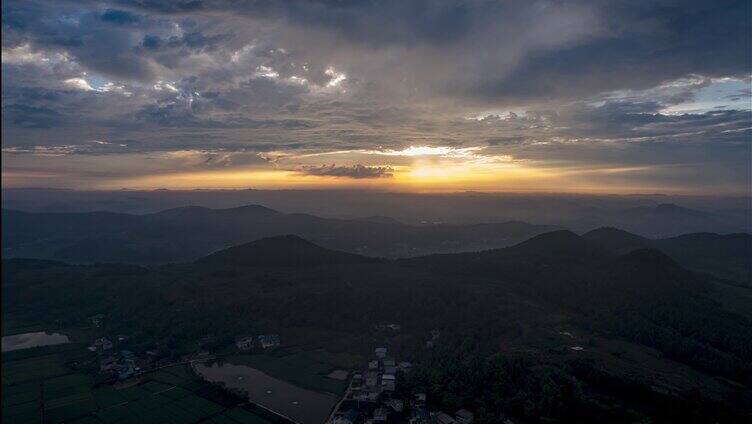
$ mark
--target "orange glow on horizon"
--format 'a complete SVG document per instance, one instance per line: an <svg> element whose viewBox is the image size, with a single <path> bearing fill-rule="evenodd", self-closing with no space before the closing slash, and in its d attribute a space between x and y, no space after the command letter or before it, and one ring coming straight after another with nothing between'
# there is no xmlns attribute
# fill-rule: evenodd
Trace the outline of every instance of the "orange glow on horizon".
<svg viewBox="0 0 752 424"><path fill-rule="evenodd" d="M441 164L417 161L413 166L394 166L393 176L389 178L367 178L359 179L340 177L309 175L299 171L275 169L218 170L150 175L111 181L102 184L96 189L154 189L163 188L179 190L202 189L369 189L399 192L434 193L468 191L498 192L579 193L610 193L615 194L638 193L689 193L674 187L645 187L629 185L597 185L594 178L581 181L576 179L579 173L588 174L598 173L611 174L628 171L623 169L582 170L578 172L564 169L526 167L517 163L473 164L446 163Z"/></svg>
<svg viewBox="0 0 752 424"><path fill-rule="evenodd" d="M679 166L604 166L520 160L505 155L485 156L472 151L447 151L422 147L412 147L396 154L353 155L349 152L333 152L330 165L309 155L277 159L271 163L238 167L220 167L209 169L190 169L204 164L204 158L198 153L190 155L146 155L109 156L35 157L35 163L56 161L57 169L43 172L22 162L5 169L2 180L4 188L58 188L92 190L117 190L121 189L148 190L163 188L177 190L210 189L348 189L422 193L478 192L636 194L717 194L737 195L744 194L745 187L729 187L722 193L715 188L699 187L690 188L669 184L640 185L641 176L648 174L670 177L665 181L672 181L674 173L683 171ZM387 169L390 177L361 178L327 175L314 175L306 170L335 165L342 167L351 167L356 164ZM144 174L131 175L127 172L136 163L144 165ZM114 176L106 176L105 168Z"/></svg>
<svg viewBox="0 0 752 424"><path fill-rule="evenodd" d="M152 175L114 181L107 183L108 188L121 187L150 189L159 188L188 189L218 189L222 188L229 189L246 188L250 187L272 189L302 188L349 187L376 186L384 182L376 179L354 179L309 175L299 172L287 170L220 170L216 171L207 171Z"/></svg>

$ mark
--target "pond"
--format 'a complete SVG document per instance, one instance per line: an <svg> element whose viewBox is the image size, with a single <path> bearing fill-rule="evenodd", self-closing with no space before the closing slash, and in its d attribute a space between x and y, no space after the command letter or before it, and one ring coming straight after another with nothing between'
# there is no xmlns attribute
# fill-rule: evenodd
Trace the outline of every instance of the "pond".
<svg viewBox="0 0 752 424"><path fill-rule="evenodd" d="M250 401L303 424L320 424L325 422L329 415L331 410L339 399L332 395L304 389L275 378L248 366L225 363L221 365L215 363L210 365L194 364L194 370L207 381L222 383L229 389L240 389L246 391Z"/></svg>
<svg viewBox="0 0 752 424"><path fill-rule="evenodd" d="M70 339L65 334L55 333L50 334L45 332L32 332L30 333L19 334L2 337L2 352L6 352L35 347L61 344L70 342Z"/></svg>

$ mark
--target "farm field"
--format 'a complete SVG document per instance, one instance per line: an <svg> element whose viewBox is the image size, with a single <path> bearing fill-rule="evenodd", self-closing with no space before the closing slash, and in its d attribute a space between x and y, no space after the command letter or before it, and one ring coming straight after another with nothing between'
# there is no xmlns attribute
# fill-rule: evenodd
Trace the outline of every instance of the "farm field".
<svg viewBox="0 0 752 424"><path fill-rule="evenodd" d="M311 390L339 395L343 394L347 386L347 381L338 380L327 377L333 370L342 369L349 371L357 366L359 358L343 354L331 354L323 350L314 351L299 351L293 352L281 351L268 354L232 355L224 357L225 361L234 365L245 365L263 372L271 376L288 382L297 386Z"/></svg>
<svg viewBox="0 0 752 424"><path fill-rule="evenodd" d="M71 362L85 353L81 345L72 345L65 348L28 349L3 356L2 369L2 421L20 424L31 423L66 423L89 424L112 423L137 423L141 424L162 423L190 424L199 422L221 424L265 424L270 422L261 416L235 405L224 405L205 398L217 393L215 389L202 381L186 366L172 367L146 374L137 384L121 388L110 386L95 387L93 377L76 371L69 366Z"/></svg>

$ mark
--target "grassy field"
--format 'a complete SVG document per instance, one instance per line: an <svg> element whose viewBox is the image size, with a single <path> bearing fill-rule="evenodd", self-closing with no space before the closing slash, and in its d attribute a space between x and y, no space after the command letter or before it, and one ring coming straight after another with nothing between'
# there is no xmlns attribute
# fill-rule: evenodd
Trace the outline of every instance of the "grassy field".
<svg viewBox="0 0 752 424"><path fill-rule="evenodd" d="M343 353L335 354L328 353L324 349L314 351L300 351L294 352L280 351L269 354L237 355L231 355L224 358L227 362L236 365L245 365L256 369L274 377L304 388L339 395L343 394L347 386L347 381L336 380L326 377L330 372L337 369L351 370L360 364L361 358Z"/></svg>
<svg viewBox="0 0 752 424"><path fill-rule="evenodd" d="M63 349L30 349L3 354L2 371L2 422L22 424L29 423L65 423L88 424L114 423L127 424L173 423L180 424L204 423L227 424L265 424L273 422L260 415L238 406L225 406L201 396L214 390L193 373L188 366L173 367L147 374L138 384L118 389L112 386L94 387L92 376L76 372L68 366L70 359L86 353L81 345L70 345Z"/></svg>
<svg viewBox="0 0 752 424"><path fill-rule="evenodd" d="M12 317L3 317L2 322L2 336L6 336L25 333L43 331L49 327L41 323L30 323L26 321L18 320Z"/></svg>

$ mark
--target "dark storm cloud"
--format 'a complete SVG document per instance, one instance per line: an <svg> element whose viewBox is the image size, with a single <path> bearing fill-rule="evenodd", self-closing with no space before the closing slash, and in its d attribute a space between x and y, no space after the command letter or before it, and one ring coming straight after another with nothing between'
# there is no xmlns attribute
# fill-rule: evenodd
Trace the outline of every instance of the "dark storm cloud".
<svg viewBox="0 0 752 424"><path fill-rule="evenodd" d="M499 78L488 79L477 86L479 96L488 98L499 96L517 99L547 99L574 98L620 88L649 88L661 82L694 74L709 76L748 75L752 66L752 18L752 3L745 1L730 1L718 3L703 1L637 1L633 2L615 2L601 9L602 24L609 28L606 35L567 47L529 56L510 73Z"/></svg>
<svg viewBox="0 0 752 424"><path fill-rule="evenodd" d="M366 166L359 164L351 166L337 166L333 164L331 165L324 165L316 167L303 167L302 172L309 175L341 177L357 179L384 178L388 178L393 176L393 168L386 166Z"/></svg>
<svg viewBox="0 0 752 424"><path fill-rule="evenodd" d="M23 105L24 104L12 104L2 107L3 125L12 125L32 129L37 129L41 130L53 128L62 125L63 121L63 116L54 110L46 108Z"/></svg>
<svg viewBox="0 0 752 424"><path fill-rule="evenodd" d="M139 22L140 17L129 12L120 10L112 9L108 9L101 15L101 19L105 21L123 25L128 24Z"/></svg>
<svg viewBox="0 0 752 424"><path fill-rule="evenodd" d="M445 74L432 86L455 96L474 98L479 101L550 100L581 97L603 91L625 88L646 88L664 81L692 74L715 76L744 75L752 68L750 32L752 11L750 1L738 0L719 3L698 0L686 1L673 0L620 2L592 1L557 2L553 1L479 1L469 2L447 1L272 1L236 2L208 1L180 3L142 0L131 5L147 10L184 15L189 10L235 13L258 19L269 18L282 19L292 26L316 28L368 49L403 48L420 55L426 50L442 49L438 54L455 63L454 67L435 67L432 72ZM409 58L403 65L407 77L420 75L428 70L425 63L409 63ZM540 22L552 29L537 28ZM470 75L463 75L463 69L470 71ZM305 46L316 41L314 36ZM521 55L519 49L529 50ZM576 25L587 26L578 30Z"/></svg>
<svg viewBox="0 0 752 424"><path fill-rule="evenodd" d="M100 15L99 11L79 10L67 3L3 2L3 45L6 45L6 32L8 32L7 40L17 45L24 43L31 43L37 48L66 51L74 56L78 62L91 70L113 76L132 80L149 78L152 74L147 61L132 50L132 32L135 27L127 24L134 24L139 19L125 12L109 11Z"/></svg>

